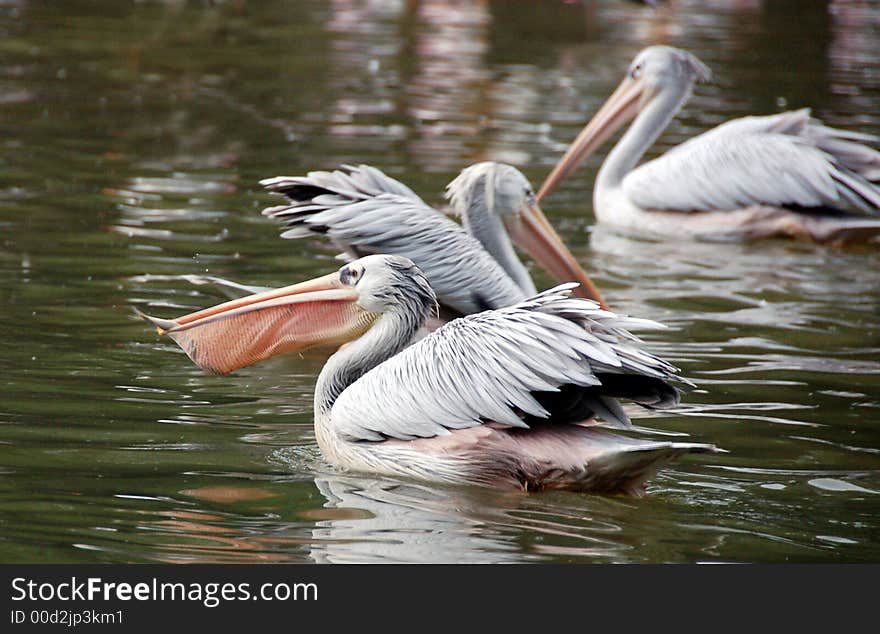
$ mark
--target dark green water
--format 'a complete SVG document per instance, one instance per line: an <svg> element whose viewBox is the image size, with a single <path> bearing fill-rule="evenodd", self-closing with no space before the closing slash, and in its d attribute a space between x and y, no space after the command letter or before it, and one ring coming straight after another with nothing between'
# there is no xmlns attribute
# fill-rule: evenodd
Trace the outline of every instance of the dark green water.
<svg viewBox="0 0 880 634"><path fill-rule="evenodd" d="M325 244L284 241L258 211L274 201L256 186L259 178L363 162L378 166L437 203L443 187L464 165L487 158L515 163L538 185L578 129L616 84L630 59L644 44L667 43L688 48L712 67L717 81L702 88L657 145L656 152L730 117L810 105L827 124L880 134L880 5L868 2L674 0L657 12L629 2L326 1L276 2L42 2L0 1L0 562L316 561L614 562L877 562L880 553L880 248L839 251L777 241L745 246L641 242L594 230L588 202L599 154L543 208L617 310L664 321L672 328L649 335L650 347L675 361L699 386L678 411L638 415L637 424L648 432L717 443L730 454L687 460L660 474L643 500L561 493L517 495L332 474L321 462L312 437L312 388L321 357L273 361L226 377L207 376L130 313L131 305L168 317L216 303L220 298L175 276L206 272L248 283L282 285L324 273L337 266Z"/></svg>

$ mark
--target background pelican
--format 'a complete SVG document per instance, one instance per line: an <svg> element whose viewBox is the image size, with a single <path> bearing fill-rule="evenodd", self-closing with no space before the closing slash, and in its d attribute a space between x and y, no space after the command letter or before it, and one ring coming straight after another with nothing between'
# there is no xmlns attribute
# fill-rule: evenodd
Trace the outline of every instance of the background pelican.
<svg viewBox="0 0 880 634"><path fill-rule="evenodd" d="M667 407L678 403L674 367L637 347L638 340L624 328L638 322L598 309L593 302L568 298L573 284L559 286L513 306L456 319L407 348L415 333L437 308L436 298L424 274L407 258L374 254L347 264L336 273L293 286L228 302L175 320L148 318L178 343L199 366L223 373L285 350L299 349L320 343L350 342L329 358L317 380L314 403L316 437L323 454L332 463L345 469L450 483L464 483L523 489L566 488L639 494L647 477L667 462L685 453L717 451L713 445L649 441L624 437L586 425L598 414L614 426L631 424L616 398L628 398L647 407Z"/></svg>
<svg viewBox="0 0 880 634"><path fill-rule="evenodd" d="M316 171L302 177L277 177L260 181L268 190L286 195L290 204L264 209L264 215L284 221L287 227L281 237L298 238L325 233L350 259L377 253L402 255L411 259L424 271L442 306L460 315L511 305L536 293L535 285L513 249L511 238L561 282L579 282L578 295L595 300L605 307L601 295L537 206L531 185L518 169L501 163L485 162L468 167L446 187L454 212L461 214L465 228L423 202L412 190L373 167L363 165L330 172Z"/></svg>
<svg viewBox="0 0 880 634"><path fill-rule="evenodd" d="M809 110L790 111L776 115L736 119L719 126L636 168L636 164L687 100L696 81L709 81L709 69L690 53L663 45L644 49L632 63L621 85L590 121L543 184L537 200L545 198L569 172L627 121L636 119L602 164L594 188L594 212L598 221L632 233L710 239L740 239L786 236L830 243L841 243L871 239L880 232L880 190L872 181L880 180L880 153L860 143L877 138L827 127L809 118Z"/></svg>

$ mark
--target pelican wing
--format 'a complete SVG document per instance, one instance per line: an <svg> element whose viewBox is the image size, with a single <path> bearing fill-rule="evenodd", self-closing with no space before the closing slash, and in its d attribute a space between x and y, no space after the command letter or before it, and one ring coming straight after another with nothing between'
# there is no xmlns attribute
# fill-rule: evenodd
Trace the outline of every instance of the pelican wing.
<svg viewBox="0 0 880 634"><path fill-rule="evenodd" d="M828 127L812 117L808 108L771 115L742 117L728 121L676 147L672 151L689 148L690 143L701 143L716 135L731 134L735 136L743 136L749 134L782 134L800 137L811 143L849 170L869 181L880 181L880 152L865 144L880 142L877 136Z"/></svg>
<svg viewBox="0 0 880 634"><path fill-rule="evenodd" d="M418 202L422 202L421 198L407 186L376 168L365 164L357 166L342 165L342 169L331 171L312 171L305 177L279 177L262 181L264 185L275 191L278 185L294 183L308 187L315 187L322 190L331 191L350 198L353 200L370 198L384 193L402 196ZM298 195L296 199L302 198Z"/></svg>
<svg viewBox="0 0 880 634"><path fill-rule="evenodd" d="M332 407L333 423L342 435L355 440L413 439L449 434L449 430L474 427L488 422L527 429L532 421L577 422L584 420L569 416L557 417L553 414L559 404L545 398L581 387L581 400L596 413L615 419L626 417L615 397L631 396L650 406L667 406L677 402L678 391L666 382L675 377L676 368L639 348L639 340L629 333L627 327L654 323L625 318L600 309L591 301L568 298L573 284L562 285L513 306L461 318L447 324L362 376L341 394ZM644 398L649 390L655 392L652 398Z"/></svg>
<svg viewBox="0 0 880 634"><path fill-rule="evenodd" d="M316 234L325 234L351 257L382 253L406 256L415 262L424 272L442 304L464 314L512 304L524 298L524 293L477 241L455 222L426 204L407 187L372 167L363 165L330 172L312 172L304 177L278 177L261 181L267 189L288 196L289 204L264 209L264 215L283 221L287 228L281 237L294 239Z"/></svg>
<svg viewBox="0 0 880 634"><path fill-rule="evenodd" d="M750 134L783 134L797 136L801 136L812 121L809 108L771 115L753 115L729 120L702 134L692 138L673 148L670 152L686 149L690 143L700 143L719 135L730 134L737 136L742 136Z"/></svg>
<svg viewBox="0 0 880 634"><path fill-rule="evenodd" d="M626 176L623 183L624 191L633 202L645 209L691 211L723 211L758 205L849 211L869 215L880 214L880 189L870 181L880 169L880 153L857 142L873 138L825 127L811 120L808 111L803 110L762 117L748 117L728 122L682 144L658 158L644 164Z"/></svg>

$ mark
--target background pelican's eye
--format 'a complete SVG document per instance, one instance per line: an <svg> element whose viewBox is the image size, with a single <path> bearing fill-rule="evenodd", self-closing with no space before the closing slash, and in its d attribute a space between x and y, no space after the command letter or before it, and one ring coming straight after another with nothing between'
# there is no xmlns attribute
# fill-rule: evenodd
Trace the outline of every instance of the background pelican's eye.
<svg viewBox="0 0 880 634"><path fill-rule="evenodd" d="M631 69L629 74L632 79L638 79L642 72L643 64L639 62L639 64L634 65Z"/></svg>

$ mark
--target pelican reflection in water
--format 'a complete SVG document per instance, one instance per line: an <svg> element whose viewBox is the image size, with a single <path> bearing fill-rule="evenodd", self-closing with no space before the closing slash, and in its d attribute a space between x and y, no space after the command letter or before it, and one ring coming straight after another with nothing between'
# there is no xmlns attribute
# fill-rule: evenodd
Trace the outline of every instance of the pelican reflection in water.
<svg viewBox="0 0 880 634"><path fill-rule="evenodd" d="M880 235L880 153L863 144L878 138L828 127L814 120L806 109L765 116L754 116L731 120L678 146L663 155L640 166L635 166L690 96L694 83L709 80L710 70L691 53L666 46L653 46L642 51L633 61L624 80L579 135L542 185L537 199L544 199L569 173L626 122L635 120L601 165L594 187L593 206L597 221L628 233L664 237L682 237L716 240L739 240L778 236L793 237L815 242L839 244L870 240Z"/></svg>
<svg viewBox="0 0 880 634"><path fill-rule="evenodd" d="M645 440L619 435L593 425L597 416L608 425L626 428L632 425L617 399L627 399L649 408L671 407L679 402L676 368L643 350L627 328L652 324L603 311L594 302L570 297L574 284L565 284L510 306L453 320L410 346L414 335L437 309L437 299L423 272L405 257L373 254L345 265L337 272L303 283L227 302L174 320L147 318L174 339L200 367L223 373L290 350L325 344L343 345L327 361L316 382L314 402L316 439L323 454L335 466L355 471L441 482L533 490L557 488L641 494L646 480L663 465L685 454L718 451L713 445Z"/></svg>

